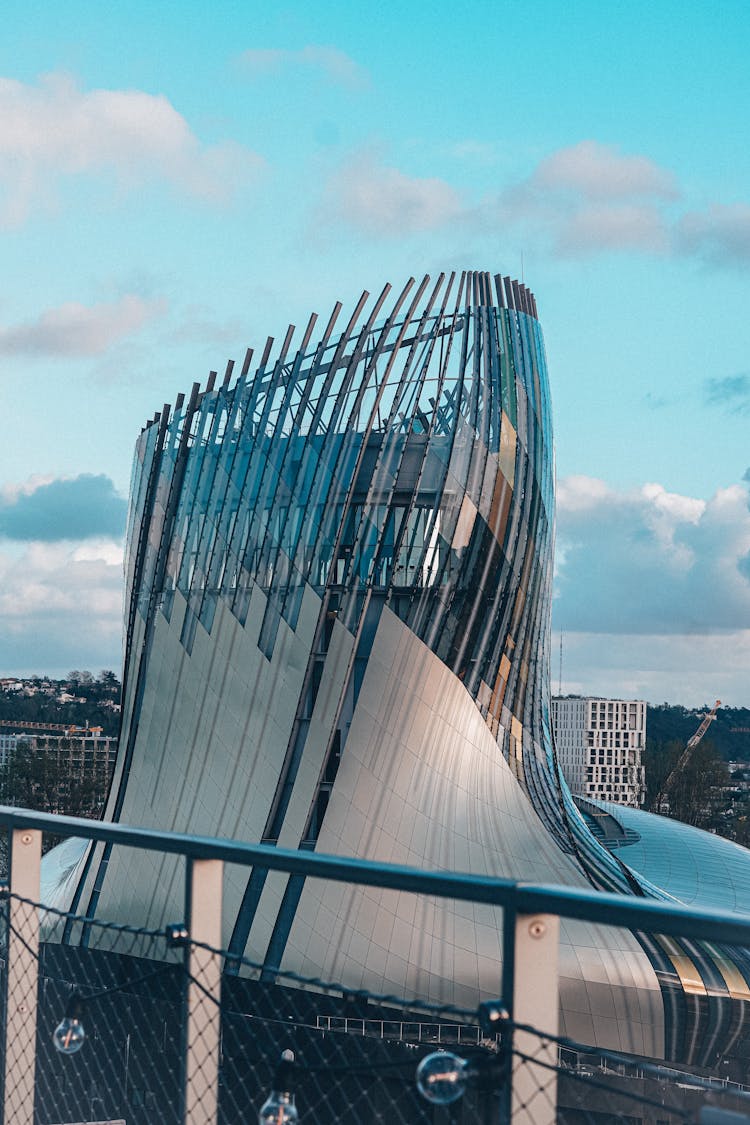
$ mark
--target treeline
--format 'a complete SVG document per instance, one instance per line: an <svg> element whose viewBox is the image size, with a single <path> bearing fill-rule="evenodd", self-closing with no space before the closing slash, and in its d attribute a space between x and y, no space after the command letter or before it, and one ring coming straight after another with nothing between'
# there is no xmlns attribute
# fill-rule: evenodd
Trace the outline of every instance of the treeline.
<svg viewBox="0 0 750 1125"><path fill-rule="evenodd" d="M110 771L107 757L102 755L89 761L81 749L77 762L72 762L70 752L60 753L21 742L0 768L0 803L43 812L74 816L99 818L103 812L110 781Z"/></svg>
<svg viewBox="0 0 750 1125"><path fill-rule="evenodd" d="M713 705L713 701L704 708L696 710L666 703L656 706L649 705L647 712L647 735L649 742L665 744L671 742L678 742L684 747L689 739L696 731L703 715L709 712ZM721 707L706 736L714 746L719 756L726 761L733 760L750 761L750 708L737 708Z"/></svg>
<svg viewBox="0 0 750 1125"><path fill-rule="evenodd" d="M44 677L23 678L23 683L34 694L27 694L23 691L0 690L0 719L21 722L47 723L56 725L85 727L88 721L89 726L101 727L104 735L116 737L119 731L120 717L119 712L121 685L116 675L110 670L104 670L97 677L88 671L75 670L62 680L54 680ZM59 702L58 697L64 693L75 696L75 701Z"/></svg>
<svg viewBox="0 0 750 1125"><path fill-rule="evenodd" d="M750 771L738 770L732 773L714 743L707 737L689 754L682 768L675 769L685 752L685 743L675 740L659 742L649 738L644 757L646 785L646 807L649 811L668 815L679 821L707 830L750 847L750 791L745 784L750 778Z"/></svg>
<svg viewBox="0 0 750 1125"><path fill-rule="evenodd" d="M700 709L689 709L679 705L661 704L647 708L647 739L644 757L646 788L645 808L731 839L750 847L750 772L739 769L730 772L728 762L750 762L750 708L721 707L702 740L688 756L683 767L675 771L689 740L697 731L704 717L713 708L713 702Z"/></svg>

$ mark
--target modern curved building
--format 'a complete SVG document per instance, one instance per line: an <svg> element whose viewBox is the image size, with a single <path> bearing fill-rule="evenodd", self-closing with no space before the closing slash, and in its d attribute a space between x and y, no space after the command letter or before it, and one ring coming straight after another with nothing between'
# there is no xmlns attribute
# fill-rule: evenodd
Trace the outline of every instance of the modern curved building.
<svg viewBox="0 0 750 1125"><path fill-rule="evenodd" d="M549 716L549 647L554 508L552 431L544 349L534 296L514 280L477 272L431 278L360 299L347 320L338 304L321 332L314 315L296 343L292 327L278 347L269 339L259 358L183 396L148 422L136 446L128 530L125 672L120 751L106 817L129 823L436 868L653 895L668 894L591 832L557 770ZM223 935L228 948L266 964L362 988L466 1006L497 994L501 957L501 911L255 871L249 879L227 872ZM744 953L568 922L560 940L562 1030L585 1042L708 1065L740 1035L750 999L750 961ZM98 845L76 867L74 905L81 914L157 926L182 914L182 886L173 857L123 854Z"/></svg>

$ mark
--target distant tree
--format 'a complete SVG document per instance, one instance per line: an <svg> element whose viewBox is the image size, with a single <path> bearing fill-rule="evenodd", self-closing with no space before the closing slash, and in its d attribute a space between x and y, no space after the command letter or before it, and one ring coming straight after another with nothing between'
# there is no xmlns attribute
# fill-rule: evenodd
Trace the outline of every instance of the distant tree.
<svg viewBox="0 0 750 1125"><path fill-rule="evenodd" d="M73 772L66 756L59 757L54 751L41 747L35 747L21 740L0 772L0 803L46 812L56 812L74 816L86 816L99 815L106 796L107 777L102 769L88 768Z"/></svg>
<svg viewBox="0 0 750 1125"><path fill-rule="evenodd" d="M750 817L746 814L741 814L733 817L728 826L728 833L729 837L745 847L750 847Z"/></svg>
<svg viewBox="0 0 750 1125"><path fill-rule="evenodd" d="M727 760L750 760L750 708L734 708L722 706L711 725L709 737L722 757ZM687 709L683 706L664 704L648 707L647 726L650 742L663 743L673 740L681 741L684 746L690 736L694 734L703 716L713 705L708 703L702 708Z"/></svg>
<svg viewBox="0 0 750 1125"><path fill-rule="evenodd" d="M677 762L684 748L684 744L674 739L663 742L648 739L644 756L644 760L646 787L646 806L649 811L659 812L665 798L664 784Z"/></svg>
<svg viewBox="0 0 750 1125"><path fill-rule="evenodd" d="M115 673L110 670L102 670L98 678L99 683L110 688L119 688L119 681Z"/></svg>
<svg viewBox="0 0 750 1125"><path fill-rule="evenodd" d="M33 750L27 742L19 742L0 773L0 795L4 803L46 812L54 811L56 804L57 789L59 782L56 766L51 755Z"/></svg>
<svg viewBox="0 0 750 1125"><path fill-rule="evenodd" d="M724 789L729 783L728 768L714 745L706 739L693 750L684 766L677 773L673 772L685 749L683 744L673 740L666 743L648 745L645 760L648 809L658 813L667 801L670 816L687 824L705 828L715 828L717 810L724 800Z"/></svg>
<svg viewBox="0 0 750 1125"><path fill-rule="evenodd" d="M713 827L717 808L722 802L723 790L729 783L728 768L711 742L703 742L694 749L686 766L677 776L672 784L668 795L671 814L682 822L704 828Z"/></svg>

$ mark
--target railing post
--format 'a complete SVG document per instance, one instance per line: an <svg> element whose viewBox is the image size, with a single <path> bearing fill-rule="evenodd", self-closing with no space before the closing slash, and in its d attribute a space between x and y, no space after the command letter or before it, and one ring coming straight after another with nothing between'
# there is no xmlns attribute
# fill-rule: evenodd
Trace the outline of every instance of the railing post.
<svg viewBox="0 0 750 1125"><path fill-rule="evenodd" d="M15 900L15 895L38 903L40 892L41 831L24 828L12 830L9 870L10 895L7 906L8 931L7 940L7 982L4 1065L4 1108L3 1121L8 1125L34 1125L34 1111L38 980L39 908Z"/></svg>
<svg viewBox="0 0 750 1125"><path fill-rule="evenodd" d="M189 939L187 966L189 975L187 991L187 1011L185 1125L216 1125L218 1109L218 1083L221 1013L221 983L222 957L193 943L203 943L217 949L221 948L223 864L220 860L195 860L187 863L187 916Z"/></svg>
<svg viewBox="0 0 750 1125"><path fill-rule="evenodd" d="M514 1031L511 1079L511 1125L555 1125L557 1110L557 1074L558 1048L556 1042L544 1040L544 1032L557 1035L559 1006L558 991L559 920L558 915L534 915L518 914L515 919L512 1016L515 1024L527 1024L540 1031L539 1035L518 1029ZM519 1058L520 1053L534 1061Z"/></svg>

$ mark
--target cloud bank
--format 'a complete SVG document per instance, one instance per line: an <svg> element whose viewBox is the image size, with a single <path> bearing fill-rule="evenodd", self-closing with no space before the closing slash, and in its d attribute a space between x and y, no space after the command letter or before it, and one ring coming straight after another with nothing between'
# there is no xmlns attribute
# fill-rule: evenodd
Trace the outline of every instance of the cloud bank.
<svg viewBox="0 0 750 1125"><path fill-rule="evenodd" d="M747 668L750 664L750 630L746 629L722 634L673 634L668 636L647 634L613 634L564 632L562 692L646 700L654 704L666 701L698 708L719 698L728 706L748 706ZM558 654L559 636L554 635L552 679L554 694L558 691Z"/></svg>
<svg viewBox="0 0 750 1125"><path fill-rule="evenodd" d="M694 211L683 216L678 225L676 240L678 249L682 252L699 258L713 265L742 267L750 263L750 204L740 203L725 205L716 203L703 211Z"/></svg>
<svg viewBox="0 0 750 1125"><path fill-rule="evenodd" d="M38 478L0 488L0 674L65 673L70 667L119 668L121 656L123 577L123 537L127 505L107 476L83 474L73 479Z"/></svg>
<svg viewBox="0 0 750 1125"><path fill-rule="evenodd" d="M747 489L739 484L721 490L708 501L668 492L658 483L627 492L617 492L600 480L576 475L558 482L557 568L552 618L556 634L564 634L562 692L646 699L654 703L666 700L696 707L716 697L733 706L748 705L747 667L750 662L750 512ZM552 680L555 693L558 689L557 635L553 644Z"/></svg>
<svg viewBox="0 0 750 1125"><path fill-rule="evenodd" d="M497 221L518 225L531 237L542 235L558 257L582 257L602 252L625 251L666 252L669 245L668 207L679 198L679 188L672 173L643 155L622 153L616 147L588 139L560 149L541 160L529 177L501 191L494 205Z"/></svg>
<svg viewBox="0 0 750 1125"><path fill-rule="evenodd" d="M57 188L64 180L86 174L111 175L122 188L134 188L149 182L164 182L177 192L215 203L230 199L239 187L256 177L264 162L258 155L231 140L206 146L166 97L137 90L81 90L68 74L51 74L35 85L0 77L0 226L20 226L37 208L55 205Z"/></svg>
<svg viewBox="0 0 750 1125"><path fill-rule="evenodd" d="M541 191L567 191L574 195L593 200L613 200L655 196L673 200L679 194L675 180L672 174L644 156L621 154L615 147L601 144L592 140L583 140L577 144L561 149L542 160L531 177L530 185Z"/></svg>
<svg viewBox="0 0 750 1125"><path fill-rule="evenodd" d="M367 237L399 237L456 225L488 236L501 229L518 231L528 243L540 243L559 258L583 258L597 254L619 252L690 258L713 266L739 267L750 263L750 204L712 204L700 210L685 211L681 188L674 174L644 155L624 153L614 146L587 138L543 157L526 178L502 186L479 202L468 202L446 179L410 176L383 161L375 151L365 149L353 154L332 173L324 189L320 216L328 227L340 224Z"/></svg>
<svg viewBox="0 0 750 1125"><path fill-rule="evenodd" d="M122 548L110 540L94 540L85 544L29 543L20 554L0 549L0 674L64 673L72 667L119 668L121 660L122 596Z"/></svg>
<svg viewBox="0 0 750 1125"><path fill-rule="evenodd" d="M463 206L459 193L440 179L411 177L394 168L382 164L373 152L365 151L357 154L340 168L329 180L323 207L323 218L328 224L339 223L377 237L394 237L441 227L461 214Z"/></svg>
<svg viewBox="0 0 750 1125"><path fill-rule="evenodd" d="M697 706L716 697L732 705L747 705L747 668L750 657L750 510L747 487L736 483L707 500L671 493L657 483L621 493L596 478L577 476L561 480L558 487L558 545L553 619L556 630L564 633L563 690L673 701ZM0 490L0 674L119 666L122 601L122 537L126 505L106 476L82 476L69 480L38 478ZM556 691L558 671L555 659L552 678Z"/></svg>
<svg viewBox="0 0 750 1125"><path fill-rule="evenodd" d="M663 635L712 634L750 629L750 583L745 562L750 552L750 513L747 490L738 484L719 491L711 500L705 501L668 492L659 484L648 484L629 493L616 493L600 481L585 477L571 477L560 482L558 489L558 565L555 616L556 627L566 632Z"/></svg>
<svg viewBox="0 0 750 1125"><path fill-rule="evenodd" d="M126 295L114 302L88 306L73 301L42 312L36 320L0 329L0 356L36 356L53 358L88 357L102 354L113 344L140 331L145 324L166 311L166 302L159 299L147 300L135 295Z"/></svg>
<svg viewBox="0 0 750 1125"><path fill-rule="evenodd" d="M67 540L85 540L104 537L119 539L124 534L127 503L116 491L110 478L105 475L82 474L72 479L55 479L34 484L30 487L5 488L0 495L0 538L21 542L52 543Z"/></svg>

